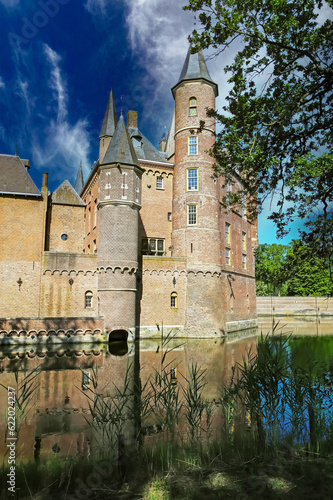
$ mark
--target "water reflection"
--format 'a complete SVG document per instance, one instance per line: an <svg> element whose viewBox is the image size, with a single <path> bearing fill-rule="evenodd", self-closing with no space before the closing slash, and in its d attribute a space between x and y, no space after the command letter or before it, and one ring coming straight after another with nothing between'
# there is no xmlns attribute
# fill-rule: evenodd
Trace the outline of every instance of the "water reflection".
<svg viewBox="0 0 333 500"><path fill-rule="evenodd" d="M130 377L130 389L139 384L143 387L149 379L154 379L155 372L160 370L165 353L165 349L158 340L144 340L139 343L129 344L122 342L117 342L107 345L81 345L73 350L56 346L48 350L44 348L34 350L26 346L0 348L0 382L4 387L15 386L15 373L19 375L20 382L28 372L36 369L41 370L37 378L38 385L20 425L19 439L17 447L17 454L20 460L48 458L55 455L64 457L71 456L89 456L93 447L97 444L97 437L92 430L88 396L99 394L104 398L114 395L117 387L122 390L126 381ZM168 345L169 352L166 356L168 367L173 374L175 383L182 384L188 376L190 364L196 364L206 371L205 398L211 401L219 399L221 386L230 379L233 367L244 358L250 349L255 353L258 337L256 332L246 331L231 335L228 339L212 340L187 340L173 339ZM332 367L333 353L333 336L322 338L323 342L312 345L310 337L302 343L293 340L290 345L296 359L306 363L306 351L316 352L319 358L324 358L328 367ZM332 324L323 322L319 324L307 322L300 326L290 321L284 331L296 330L309 335L322 335L332 332ZM143 435L149 434L154 421L135 421L125 428L126 437L137 435L137 429L132 427L140 425ZM0 387L0 435L5 437L6 425L4 410L7 406L7 391ZM273 326L267 322L260 322L259 331L267 332ZM5 458L6 444L2 438L0 442L0 456Z"/></svg>

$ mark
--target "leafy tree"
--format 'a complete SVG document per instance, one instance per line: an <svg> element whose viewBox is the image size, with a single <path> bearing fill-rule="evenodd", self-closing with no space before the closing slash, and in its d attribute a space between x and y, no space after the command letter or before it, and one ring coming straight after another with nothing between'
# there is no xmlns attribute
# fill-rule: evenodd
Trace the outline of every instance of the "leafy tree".
<svg viewBox="0 0 333 500"><path fill-rule="evenodd" d="M286 277L284 267L288 247L280 244L260 244L256 251L255 258L257 296L280 295L286 295Z"/></svg>
<svg viewBox="0 0 333 500"><path fill-rule="evenodd" d="M324 258L320 257L312 246L305 244L299 240L293 240L288 249L284 265L285 274L288 278L287 287L287 294L293 296L331 296L333 291L333 287L327 263Z"/></svg>
<svg viewBox="0 0 333 500"><path fill-rule="evenodd" d="M287 225L296 216L306 218L311 214L315 216L308 224L308 231L326 235L320 242L327 245L327 235L332 235L333 167L333 74L332 55L333 43L332 0L307 0L241 0L190 0L184 9L198 12L202 28L194 30L190 38L193 52L211 46L220 52L230 49L235 53L233 62L224 69L230 76L229 80L233 85L221 114L211 109L208 114L217 117L223 127L210 154L216 158L216 173L224 176L227 183L236 174L240 174L244 182L244 190L248 196L248 213L254 216L267 196L274 194L277 198L277 210L269 216L277 225L279 235L285 234ZM226 204L240 203L240 192L238 199L234 197L224 200Z"/></svg>

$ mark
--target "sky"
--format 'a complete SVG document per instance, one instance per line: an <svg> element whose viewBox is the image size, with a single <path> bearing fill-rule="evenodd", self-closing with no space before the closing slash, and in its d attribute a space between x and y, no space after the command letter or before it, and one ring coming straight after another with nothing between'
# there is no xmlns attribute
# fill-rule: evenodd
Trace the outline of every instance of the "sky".
<svg viewBox="0 0 333 500"><path fill-rule="evenodd" d="M39 190L42 182L42 172L49 172L49 188L52 192L67 178L73 185L81 161L86 179L92 164L98 157L98 139L110 90L112 85L118 114L122 105L125 117L130 107L138 111L140 131L156 146L164 133L168 131L174 103L170 88L177 83L188 49L187 37L194 28L195 21L193 13L181 10L186 0L112 0L0 0L0 154L15 154L16 148L19 156L30 160L30 173ZM219 86L218 108L222 107L228 86L223 67L231 62L233 54L228 52L213 59L207 54L207 65L213 79ZM259 219L259 243L276 243L276 229L267 219L270 208L268 201ZM290 234L278 243L286 243L297 236L297 220Z"/></svg>

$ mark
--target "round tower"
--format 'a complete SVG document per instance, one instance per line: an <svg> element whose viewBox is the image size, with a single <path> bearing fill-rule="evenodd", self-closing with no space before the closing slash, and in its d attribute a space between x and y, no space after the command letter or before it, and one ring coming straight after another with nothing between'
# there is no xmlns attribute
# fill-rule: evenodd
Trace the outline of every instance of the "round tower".
<svg viewBox="0 0 333 500"><path fill-rule="evenodd" d="M186 334L192 336L206 336L219 335L224 327L224 318L220 272L220 214L218 184L213 176L212 159L205 151L211 148L215 141L215 118L207 118L207 108L215 108L215 99L218 94L218 88L211 78L201 51L192 55L189 50L178 83L171 89L175 100L175 158L173 192L173 213L172 248L174 257L186 256L187 262L186 323L185 328ZM205 122L201 131L199 130L201 121Z"/></svg>
<svg viewBox="0 0 333 500"><path fill-rule="evenodd" d="M109 146L99 168L99 240L98 257L99 279L98 285L99 299L99 312L105 319L105 327L111 334L123 330L127 331L135 339L137 278L138 260L138 244L139 210L141 206L141 181L142 171L128 133L123 116L121 116Z"/></svg>

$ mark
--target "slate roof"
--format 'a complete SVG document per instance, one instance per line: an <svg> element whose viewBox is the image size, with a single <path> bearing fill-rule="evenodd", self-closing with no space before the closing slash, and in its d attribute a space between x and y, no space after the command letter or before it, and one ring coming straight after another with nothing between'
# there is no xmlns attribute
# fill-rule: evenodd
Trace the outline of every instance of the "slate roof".
<svg viewBox="0 0 333 500"><path fill-rule="evenodd" d="M73 187L71 185L67 179L52 193L51 200L52 198L52 203L57 204L68 205L81 206L85 206L85 204Z"/></svg>
<svg viewBox="0 0 333 500"><path fill-rule="evenodd" d="M139 166L139 162L131 140L127 129L123 115L121 115L112 139L101 164L102 165L108 164L115 163Z"/></svg>
<svg viewBox="0 0 333 500"><path fill-rule="evenodd" d="M111 89L105 114L102 126L99 137L108 136L113 136L114 133L118 122L113 94L113 90Z"/></svg>
<svg viewBox="0 0 333 500"><path fill-rule="evenodd" d="M133 143L134 143L134 147L137 157L142 160L146 160L169 163L167 161L166 154L161 152L157 150L143 134L136 128L129 127L128 131Z"/></svg>
<svg viewBox="0 0 333 500"><path fill-rule="evenodd" d="M16 155L6 155L0 154L0 192L5 193L35 195L40 196L41 194L29 174L22 160Z"/></svg>
<svg viewBox="0 0 333 500"><path fill-rule="evenodd" d="M83 176L82 165L80 164L74 187L75 191L80 195L83 189L84 183Z"/></svg>
<svg viewBox="0 0 333 500"><path fill-rule="evenodd" d="M209 72L203 55L201 50L195 54L191 54L190 49L189 49L177 84L172 88L172 92L174 92L174 89L183 81L195 80L199 79L203 79L210 83L214 85L215 96L219 95L218 94L218 87L216 83L212 79Z"/></svg>

